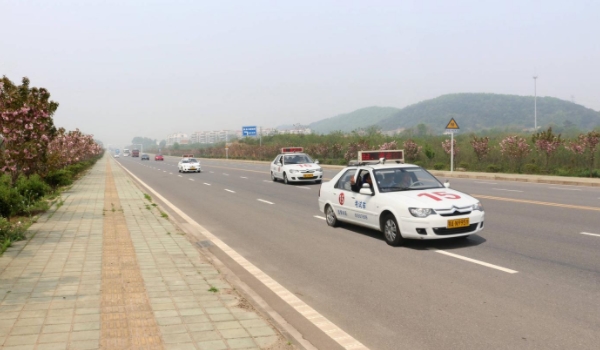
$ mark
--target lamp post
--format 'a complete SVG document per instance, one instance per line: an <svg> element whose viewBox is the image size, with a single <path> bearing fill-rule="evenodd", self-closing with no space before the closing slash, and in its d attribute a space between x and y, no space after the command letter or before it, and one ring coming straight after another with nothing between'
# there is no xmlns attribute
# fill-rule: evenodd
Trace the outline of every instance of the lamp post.
<svg viewBox="0 0 600 350"><path fill-rule="evenodd" d="M533 76L534 82L534 129L537 133L537 105L536 101L537 97L537 90L536 85L538 76L536 75Z"/></svg>

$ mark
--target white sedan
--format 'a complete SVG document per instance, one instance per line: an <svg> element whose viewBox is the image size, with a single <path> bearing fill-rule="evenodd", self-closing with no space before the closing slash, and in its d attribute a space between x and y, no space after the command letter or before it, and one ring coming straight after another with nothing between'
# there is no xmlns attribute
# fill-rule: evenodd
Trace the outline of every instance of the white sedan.
<svg viewBox="0 0 600 350"><path fill-rule="evenodd" d="M179 161L178 166L178 171L181 172L196 172L200 173L201 171L201 167L200 163L197 159L193 158L184 158Z"/></svg>
<svg viewBox="0 0 600 350"><path fill-rule="evenodd" d="M290 182L310 182L321 183L323 175L323 169L318 165L318 161L313 161L307 154L301 153L282 153L275 158L271 164L271 177L272 181L282 180L286 185Z"/></svg>
<svg viewBox="0 0 600 350"><path fill-rule="evenodd" d="M337 226L340 221L374 229L383 232L385 240L389 245L396 246L401 245L405 239L438 239L460 237L466 237L482 230L484 223L484 211L480 202L471 196L451 189L421 167L407 164L385 164L385 160L376 164L361 164L345 168L331 180L322 184L318 200L320 211L325 213L327 225ZM368 177L375 180L369 184Z"/></svg>

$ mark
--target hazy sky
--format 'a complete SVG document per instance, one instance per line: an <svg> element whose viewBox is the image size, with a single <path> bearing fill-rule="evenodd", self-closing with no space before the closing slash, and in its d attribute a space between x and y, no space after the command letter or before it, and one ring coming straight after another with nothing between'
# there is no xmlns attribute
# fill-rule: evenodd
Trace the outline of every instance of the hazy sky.
<svg viewBox="0 0 600 350"><path fill-rule="evenodd" d="M399 108L448 93L475 92L527 95L534 94L533 74L538 73L537 96L550 96L569 100L600 111L600 1L457 1L323 1L196 1L182 1L0 0L0 73L15 82L28 75L33 85L47 87L60 106L54 118L56 125L93 134L106 144L125 145L135 136L164 139L168 133L224 129L241 129L242 124L275 127L282 124L308 123L368 106L391 106Z"/></svg>

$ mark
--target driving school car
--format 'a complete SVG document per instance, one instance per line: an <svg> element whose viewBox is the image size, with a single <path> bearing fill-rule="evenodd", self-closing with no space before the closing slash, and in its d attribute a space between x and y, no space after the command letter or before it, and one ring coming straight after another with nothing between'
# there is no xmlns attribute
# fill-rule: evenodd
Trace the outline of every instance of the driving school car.
<svg viewBox="0 0 600 350"><path fill-rule="evenodd" d="M200 173L201 171L201 167L200 163L197 159L193 158L183 158L179 161L178 166L178 171L181 172L196 172Z"/></svg>
<svg viewBox="0 0 600 350"><path fill-rule="evenodd" d="M303 147L285 147L281 149L281 153L274 159L270 166L270 172L272 181L276 181L280 179L287 184L290 182L310 182L321 183L323 175L323 170L318 164L318 160L313 161L307 154L303 153Z"/></svg>
<svg viewBox="0 0 600 350"><path fill-rule="evenodd" d="M466 194L449 188L449 184L443 184L426 170L418 166L403 163L403 149L392 151L367 151L359 152L359 162L345 168L329 181L322 184L318 197L319 209L325 214L327 225L336 226L341 222L367 227L383 232L386 243L393 246L401 245L405 239L418 239L422 240L464 237L480 232L484 226L484 209L477 199ZM368 179L369 175L372 180L370 185Z"/></svg>

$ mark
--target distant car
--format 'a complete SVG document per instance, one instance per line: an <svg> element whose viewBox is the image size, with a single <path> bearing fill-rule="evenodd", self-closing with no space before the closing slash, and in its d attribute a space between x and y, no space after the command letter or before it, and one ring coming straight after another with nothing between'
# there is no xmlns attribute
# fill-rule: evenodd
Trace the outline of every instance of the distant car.
<svg viewBox="0 0 600 350"><path fill-rule="evenodd" d="M323 171L319 164L318 160L313 161L307 154L302 153L303 149L302 147L289 147L281 149L281 153L274 159L270 166L271 180L276 181L280 179L287 184L290 182L314 182L318 184L321 183L323 175Z"/></svg>
<svg viewBox="0 0 600 350"><path fill-rule="evenodd" d="M148 154L142 154L141 157L142 162L144 160L149 160L149 158Z"/></svg>
<svg viewBox="0 0 600 350"><path fill-rule="evenodd" d="M155 161L164 161L164 159L163 155L158 154L160 155L155 155Z"/></svg>
<svg viewBox="0 0 600 350"><path fill-rule="evenodd" d="M200 173L201 171L201 167L200 163L197 159L193 158L184 158L179 161L178 166L178 171L181 172L196 172Z"/></svg>
<svg viewBox="0 0 600 350"><path fill-rule="evenodd" d="M119 158L120 157L119 154L114 154L114 158Z"/></svg>
<svg viewBox="0 0 600 350"><path fill-rule="evenodd" d="M380 161L371 163L363 162L343 169L329 181L322 184L319 193L318 203L320 211L324 213L328 226L337 226L340 221L381 231L387 244L394 246L400 245L407 239L428 240L461 237L466 237L482 230L484 225L484 209L477 199L466 194L449 188L449 184L443 184L425 169L415 165L387 162L384 158ZM367 177L373 179L371 186L366 182Z"/></svg>

